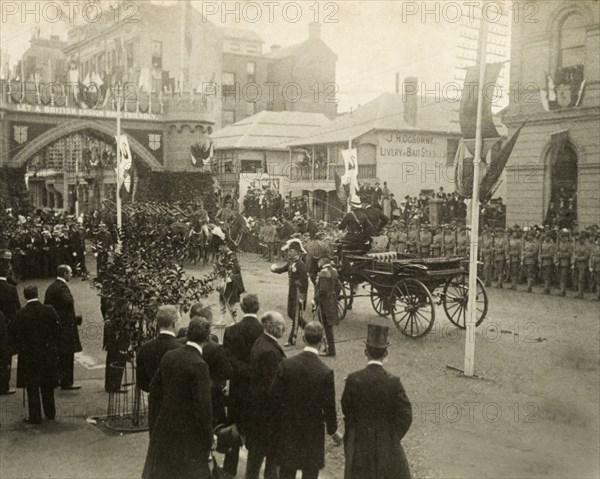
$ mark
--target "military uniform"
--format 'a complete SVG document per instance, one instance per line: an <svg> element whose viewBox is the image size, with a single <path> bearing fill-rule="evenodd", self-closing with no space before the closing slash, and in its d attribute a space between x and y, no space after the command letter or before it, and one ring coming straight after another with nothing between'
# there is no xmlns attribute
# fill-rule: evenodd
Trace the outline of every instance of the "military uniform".
<svg viewBox="0 0 600 479"><path fill-rule="evenodd" d="M547 233L540 246L539 261L540 266L544 283L544 294L550 294L550 289L554 267L554 260L557 250L556 246L550 235Z"/></svg>
<svg viewBox="0 0 600 479"><path fill-rule="evenodd" d="M572 265L577 268L577 292L578 290L577 298L583 299L583 295L586 282L586 272L588 267L590 255L590 248L582 235L579 242L573 247L573 254Z"/></svg>
<svg viewBox="0 0 600 479"><path fill-rule="evenodd" d="M414 225L409 227L407 237L407 252L411 254L417 255L419 252L419 231L418 226Z"/></svg>
<svg viewBox="0 0 600 479"><path fill-rule="evenodd" d="M532 292L532 287L536 277L537 271L537 262L539 255L539 244L538 240L531 236L524 238L522 247L521 262L525 269L527 281L527 292Z"/></svg>
<svg viewBox="0 0 600 479"><path fill-rule="evenodd" d="M511 289L516 290L516 289L520 274L520 270L522 247L522 241L520 237L520 233L518 230L514 230L508 240L508 255L509 257L510 269Z"/></svg>
<svg viewBox="0 0 600 479"><path fill-rule="evenodd" d="M442 256L443 244L443 232L439 230L438 229L433 237L431 245L431 256L434 257L438 257Z"/></svg>
<svg viewBox="0 0 600 479"><path fill-rule="evenodd" d="M555 260L555 264L558 268L559 276L559 280L560 296L566 296L566 290L570 269L573 252L573 248L568 236L568 232L561 232L558 243L556 247Z"/></svg>
<svg viewBox="0 0 600 479"><path fill-rule="evenodd" d="M483 263L483 271L486 288L487 287L491 286L492 279L492 275L494 260L494 238L491 232L484 231L481 240L481 255Z"/></svg>
<svg viewBox="0 0 600 479"><path fill-rule="evenodd" d="M456 252L457 256L466 257L470 257L470 242L465 229L460 229L457 235L456 242Z"/></svg>
<svg viewBox="0 0 600 479"><path fill-rule="evenodd" d="M495 273L498 283L498 288L503 288L503 284L505 271L505 266L507 258L507 249L508 245L505 237L503 229L498 229L497 234L494 238L493 250L494 264Z"/></svg>
<svg viewBox="0 0 600 479"><path fill-rule="evenodd" d="M406 230L405 229L401 229L398 233L398 241L397 245L396 250L399 253L407 253L408 234Z"/></svg>
<svg viewBox="0 0 600 479"><path fill-rule="evenodd" d="M442 254L445 256L452 256L456 254L456 235L454 229L446 229L443 233L443 249Z"/></svg>
<svg viewBox="0 0 600 479"><path fill-rule="evenodd" d="M433 239L431 231L426 227L422 227L420 232L419 245L419 253L421 257L429 257L431 254L431 248Z"/></svg>
<svg viewBox="0 0 600 479"><path fill-rule="evenodd" d="M600 300L600 243L596 239L596 243L592 246L591 251L589 263L589 267L590 273L594 275L596 287L597 299Z"/></svg>
<svg viewBox="0 0 600 479"><path fill-rule="evenodd" d="M337 299L340 293L340 285L338 279L338 271L330 264L325 264L322 268L318 275L315 290L315 300L318 305L321 321L323 325L327 344L327 354L332 356L336 354L333 326L339 324L339 319L337 305Z"/></svg>

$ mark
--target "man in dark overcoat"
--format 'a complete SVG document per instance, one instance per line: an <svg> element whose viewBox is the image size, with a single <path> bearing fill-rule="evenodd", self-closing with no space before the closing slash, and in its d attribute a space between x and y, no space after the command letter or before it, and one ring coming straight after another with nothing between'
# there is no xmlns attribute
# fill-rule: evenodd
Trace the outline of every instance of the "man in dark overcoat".
<svg viewBox="0 0 600 479"><path fill-rule="evenodd" d="M0 271L0 312L4 314L7 331L3 342L7 345L0 350L0 395L14 394L15 390L10 388L11 366L13 350L12 341L10 337L11 323L16 313L21 307L16 287L8 282L8 274L9 276L8 264L2 264Z"/></svg>
<svg viewBox="0 0 600 479"><path fill-rule="evenodd" d="M82 351L78 330L78 326L81 322L81 317L75 316L74 299L69 289L68 284L72 276L72 270L70 266L63 264L58 266L57 271L57 278L47 289L45 293L44 304L52 306L58 315L61 332L61 339L59 347L59 381L62 390L76 390L82 387L74 384L74 353Z"/></svg>
<svg viewBox="0 0 600 479"><path fill-rule="evenodd" d="M245 479L258 479L263 461L266 457L265 471L264 475L265 479L277 479L278 473L272 452L273 445L271 441L274 419L270 397L270 387L280 363L286 356L278 341L283 335L285 328L284 317L279 312L269 311L262 316L261 321L265 333L255 341L251 353L251 367L252 367L249 399L250 407L246 446L249 451Z"/></svg>
<svg viewBox="0 0 600 479"><path fill-rule="evenodd" d="M320 271L317 278L315 290L315 301L319 309L320 318L324 328L327 345L327 350L323 355L330 356L335 356L336 352L333 326L337 326L339 322L337 299L340 293L341 285L338 279L338 273L331 263L329 257L324 257L319 260Z"/></svg>
<svg viewBox="0 0 600 479"><path fill-rule="evenodd" d="M280 469L280 479L295 479L297 470L301 470L303 479L318 479L319 470L324 467L324 441L325 429L338 446L342 440L338 431L335 398L334 372L319 359L318 352L324 334L322 324L312 321L305 326L303 338L306 345L304 351L281 362L271 388L271 397L273 408L273 416L277 419L273 433L274 453L275 460Z"/></svg>
<svg viewBox="0 0 600 479"><path fill-rule="evenodd" d="M17 387L26 388L27 392L29 417L25 421L32 424L40 424L42 420L42 404L45 418L52 420L56 415L54 395L54 389L58 384L58 350L60 342L60 332L59 319L55 311L52 307L39 303L37 286L27 285L24 290L26 305L16 313L13 326L15 343L18 354Z"/></svg>
<svg viewBox="0 0 600 479"><path fill-rule="evenodd" d="M159 307L156 318L156 328L159 332L157 337L148 341L141 345L137 353L136 360L136 373L137 385L144 391L149 392L151 382L158 369L163 357L168 351L183 347L183 344L177 340L175 333L176 327L180 316L176 307L172 305L163 305Z"/></svg>
<svg viewBox="0 0 600 479"><path fill-rule="evenodd" d="M253 344L263 334L263 328L257 317L259 302L257 296L253 294L247 294L242 298L241 307L244 315L239 322L230 326L225 329L223 340L223 345L233 369L232 375L229 386L228 411L228 425L235 424L240 434L245 435L248 421L248 398L251 374L251 352ZM239 447L235 446L226 453L223 465L223 470L234 477L237 473L237 469L239 458Z"/></svg>
<svg viewBox="0 0 600 479"><path fill-rule="evenodd" d="M367 367L348 376L341 401L345 422L345 434L344 438L346 462L344 479L397 479L410 478L410 470L401 443L412 422L412 412L411 405L399 378L387 372L383 367L383 360L387 354L387 327L368 324L368 337L365 353L369 361Z"/></svg>
<svg viewBox="0 0 600 479"><path fill-rule="evenodd" d="M168 352L162 358L159 369L150 386L150 397L158 406L155 414L149 414L150 441L142 478L147 479L208 479L210 475L208 460L213 440L213 428L209 370L203 358L202 346L210 336L210 323L201 317L191 320L188 329L188 340L185 346Z"/></svg>

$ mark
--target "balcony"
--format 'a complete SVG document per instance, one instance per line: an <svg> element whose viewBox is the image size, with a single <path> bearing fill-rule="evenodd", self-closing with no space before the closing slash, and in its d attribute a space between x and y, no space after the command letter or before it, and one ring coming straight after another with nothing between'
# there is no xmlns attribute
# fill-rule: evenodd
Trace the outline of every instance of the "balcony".
<svg viewBox="0 0 600 479"><path fill-rule="evenodd" d="M340 176L344 174L345 169L343 165L329 165L329 167L322 167L320 168L315 165L314 172L314 177L312 168L309 166L299 166L293 165L290 169L290 182L320 182L335 181L335 172ZM358 180L373 180L377 178L376 165L359 165L358 170Z"/></svg>

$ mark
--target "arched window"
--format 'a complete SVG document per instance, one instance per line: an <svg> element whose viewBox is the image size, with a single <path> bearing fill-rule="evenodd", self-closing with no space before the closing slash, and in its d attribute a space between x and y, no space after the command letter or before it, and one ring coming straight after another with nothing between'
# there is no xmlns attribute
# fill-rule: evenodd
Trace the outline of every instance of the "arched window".
<svg viewBox="0 0 600 479"><path fill-rule="evenodd" d="M572 12L562 21L559 32L558 65L559 68L565 68L579 65L583 65L585 57L585 47L586 37L585 20L582 14L576 12Z"/></svg>

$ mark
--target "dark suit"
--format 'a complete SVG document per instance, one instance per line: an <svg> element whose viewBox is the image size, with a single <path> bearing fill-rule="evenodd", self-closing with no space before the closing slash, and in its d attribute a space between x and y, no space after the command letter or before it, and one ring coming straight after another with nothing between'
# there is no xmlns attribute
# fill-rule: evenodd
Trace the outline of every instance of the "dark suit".
<svg viewBox="0 0 600 479"><path fill-rule="evenodd" d="M276 463L280 466L280 479L294 478L297 470L303 470L303 479L317 478L319 470L324 467L324 441L325 425L328 434L332 435L338 430L335 399L334 372L320 360L318 356L312 352L305 351L297 355L282 361L271 387L274 415L277 419L273 436Z"/></svg>
<svg viewBox="0 0 600 479"><path fill-rule="evenodd" d="M59 322L61 330L61 339L59 347L59 369L60 383L61 387L67 387L73 384L74 353L82 351L79 335L77 321L75 314L74 304L74 300L67 284L57 278L47 289L45 295L44 304L53 306L59 318Z"/></svg>
<svg viewBox="0 0 600 479"><path fill-rule="evenodd" d="M283 350L276 340L264 333L255 342L251 351L251 378L249 400L250 404L248 428L246 442L246 446L249 451L246 474L246 479L258 479L259 472L264 458L267 457L265 473L265 477L277 477L276 468L272 461L272 446L271 442L274 416L270 395L270 388L280 363L286 356Z"/></svg>
<svg viewBox="0 0 600 479"><path fill-rule="evenodd" d="M199 351L190 345L167 352L162 359L159 370L151 382L150 399L158 405L157 416L149 415L150 441L142 478L147 479L209 479L208 459L213 439L213 428L209 370Z"/></svg>
<svg viewBox="0 0 600 479"><path fill-rule="evenodd" d="M56 414L54 398L54 389L58 384L58 351L60 340L60 333L59 318L53 308L42 304L38 301L31 301L16 313L14 321L14 337L18 353L17 387L27 389L29 415L30 422L41 422L41 406L43 403L44 415L49 419L54 419ZM40 393L42 401L40 404Z"/></svg>
<svg viewBox="0 0 600 479"><path fill-rule="evenodd" d="M3 346L0 352L0 394L5 393L10 389L11 366L12 356L14 350L10 336L11 329L11 324L16 312L21 308L17 290L15 286L9 283L5 280L0 280L0 312L4 314L6 330L6 334L3 334L4 338L2 340Z"/></svg>
<svg viewBox="0 0 600 479"><path fill-rule="evenodd" d="M151 382L159 366L164 355L171 350L183 347L183 344L178 341L175 337L168 334L163 333L141 345L138 351L136 361L136 369L137 385L144 391L149 392Z"/></svg>
<svg viewBox="0 0 600 479"><path fill-rule="evenodd" d="M347 379L341 402L345 421L345 436L346 470L345 479L398 479L410 477L409 467L400 442L410 427L412 420L411 404L407 397L399 378L386 372L381 365L371 364L364 369L349 375Z"/></svg>
<svg viewBox="0 0 600 479"><path fill-rule="evenodd" d="M228 419L228 424L237 424L239 431L245 435L248 419L248 398L251 374L251 353L252 347L257 338L263 334L263 327L256 317L244 316L239 322L226 328L224 333L223 344L233 370L229 388ZM223 468L227 473L236 476L240 448L234 447L226 454Z"/></svg>

